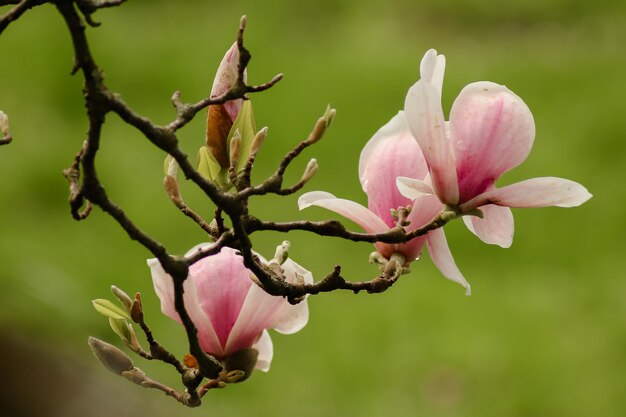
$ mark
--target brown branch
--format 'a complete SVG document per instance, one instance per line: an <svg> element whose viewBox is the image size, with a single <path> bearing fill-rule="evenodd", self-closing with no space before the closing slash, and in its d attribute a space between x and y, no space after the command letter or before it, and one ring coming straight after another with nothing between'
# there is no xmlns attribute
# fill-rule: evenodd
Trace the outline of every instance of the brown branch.
<svg viewBox="0 0 626 417"><path fill-rule="evenodd" d="M408 232L402 227L395 227L384 233L373 233L371 234L348 231L342 223L336 220L331 220L315 222L311 221L276 222L262 221L252 216L246 216L243 223L246 234L251 234L257 231L275 231L285 233L296 230L307 231L322 236L327 236L336 237L357 242L381 243L404 243L410 240L424 235L430 231L444 226L450 219L446 217L443 213L440 213L424 226Z"/></svg>
<svg viewBox="0 0 626 417"><path fill-rule="evenodd" d="M208 223L198 214L189 207L184 201L180 193L176 177L176 173L172 173L175 175L170 175L169 171L164 180L164 187L168 196L174 205L186 216L190 218L204 230L209 236L213 236L213 231Z"/></svg>
<svg viewBox="0 0 626 417"><path fill-rule="evenodd" d="M328 108L323 116L318 119L313 129L309 134L307 138L299 143L289 152L284 156L274 174L269 177L262 183L254 187L249 187L240 191L238 195L241 199L246 199L253 195L263 195L271 193L282 195L287 195L297 191L311 178L305 178L306 174L296 185L283 190L282 185L285 171L293 160L300 155L303 150L320 140L329 126L335 114L335 110Z"/></svg>
<svg viewBox="0 0 626 417"><path fill-rule="evenodd" d="M165 247L139 229L125 214L122 209L113 203L107 196L104 188L98 179L95 167L95 157L100 144L101 130L105 115L111 108L111 94L104 85L102 74L92 58L84 32L85 28L72 4L62 0L56 0L56 5L58 10L64 18L70 31L76 55L75 59L85 78L85 96L89 120L89 127L86 144L80 159L84 177L81 189L83 195L114 218L122 228L126 231L130 238L139 242L151 252L159 260L165 271L173 278L175 290L175 306L187 332L190 346L190 351L198 360L200 372L207 377L212 378L220 372L221 366L216 360L205 353L200 347L197 337L197 330L186 310L183 299L183 283L188 273L188 267L186 261L168 254ZM148 121L149 126L154 125Z"/></svg>
<svg viewBox="0 0 626 417"><path fill-rule="evenodd" d="M48 0L23 0L19 1L15 0L4 0L0 2L0 6L4 5L13 4L17 4L16 6L0 17L0 35L9 24L16 20L25 12L31 8L48 2Z"/></svg>

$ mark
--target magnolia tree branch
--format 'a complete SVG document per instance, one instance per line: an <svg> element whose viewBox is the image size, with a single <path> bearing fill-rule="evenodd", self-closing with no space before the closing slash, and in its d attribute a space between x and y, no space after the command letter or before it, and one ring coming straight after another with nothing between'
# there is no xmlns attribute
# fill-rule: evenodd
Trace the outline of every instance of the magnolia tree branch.
<svg viewBox="0 0 626 417"><path fill-rule="evenodd" d="M109 90L104 81L103 73L91 53L86 35L86 25L97 26L90 16L99 9L121 5L125 0L0 0L0 5L17 4L0 19L0 33L27 10L37 5L48 3L54 4L68 27L74 50L74 63L72 73L81 72L84 78L84 96L88 119L87 134L71 165L63 172L69 183L69 203L72 216L78 221L87 218L93 206L97 206L113 218L126 233L150 252L172 278L174 290L174 305L187 334L190 354L194 357L194 367L184 365L158 344L143 319L143 314L132 309L141 303L138 297L129 307L133 321L142 329L150 346L150 354L137 346L135 351L145 358L160 360L173 366L182 376L186 391L182 393L149 378L118 350L104 342L89 339L93 350L109 369L140 385L161 390L186 405L197 406L208 389L223 387L225 382L234 382L242 375L223 371L221 362L203 351L197 336L198 331L185 305L184 286L190 266L204 258L218 253L226 246L239 250L245 264L256 277L256 283L269 294L286 297L291 303L299 303L305 295L340 290L374 293L385 291L395 283L403 272L404 261L389 261L373 279L353 282L344 278L338 265L324 278L314 283L288 283L281 273L264 265L253 252L250 234L261 231L289 232L297 230L359 242L403 243L444 225L456 213L443 212L422 228L408 232L400 225L384 233L370 234L349 231L341 222L333 220L319 222L299 221L282 223L261 220L249 214L249 197L269 194L290 195L304 187L317 170L317 162L313 158L308 164L300 180L291 186L283 187L284 175L290 164L305 149L322 139L336 112L330 108L318 119L309 135L284 156L274 173L257 185L252 185L250 178L257 153L267 133L267 128L257 132L242 172L237 171L237 158L231 160L230 177L234 190L227 190L201 175L178 145L177 131L184 127L203 109L237 99L248 99L247 95L269 89L282 79L282 73L265 83L255 86L246 84L244 72L252 56L243 43L246 21L245 15L241 20L237 36L239 57L237 79L225 93L217 97L208 97L191 104L181 101L181 91L175 91L170 99L176 110L175 119L163 126L156 124L130 107L120 95ZM141 229L108 195L98 176L96 162L102 139L102 127L111 112L142 133L147 140L167 154L172 171L168 170L164 184L169 198L182 213L192 219L215 243L186 257L170 254L164 245ZM209 223L184 203L176 179L178 169L203 192L216 206L213 222ZM1 145L11 142L7 116L0 111ZM226 226L223 216L230 220L230 227ZM205 377L210 381L201 385Z"/></svg>
<svg viewBox="0 0 626 417"><path fill-rule="evenodd" d="M31 8L49 2L46 0L0 0L0 6L12 4L16 4L17 5L0 17L0 35L9 24L16 20L25 12Z"/></svg>

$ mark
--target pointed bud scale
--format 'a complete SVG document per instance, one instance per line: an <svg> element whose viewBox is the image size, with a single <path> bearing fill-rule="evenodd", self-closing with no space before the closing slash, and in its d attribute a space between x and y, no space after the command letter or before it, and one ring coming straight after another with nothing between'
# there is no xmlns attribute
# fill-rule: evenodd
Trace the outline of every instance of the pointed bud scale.
<svg viewBox="0 0 626 417"><path fill-rule="evenodd" d="M219 176L222 167L211 151L209 147L203 145L198 152L198 165L197 169L200 174L205 178L211 181L216 181Z"/></svg>
<svg viewBox="0 0 626 417"><path fill-rule="evenodd" d="M138 294L137 292L135 298L132 303L130 312L131 318L135 323L139 323L143 322L143 313L141 301L139 292Z"/></svg>
<svg viewBox="0 0 626 417"><path fill-rule="evenodd" d="M126 354L116 347L94 337L89 337L88 340L89 345L95 355L104 366L112 372L121 376L124 372L134 369L134 365L131 359Z"/></svg>

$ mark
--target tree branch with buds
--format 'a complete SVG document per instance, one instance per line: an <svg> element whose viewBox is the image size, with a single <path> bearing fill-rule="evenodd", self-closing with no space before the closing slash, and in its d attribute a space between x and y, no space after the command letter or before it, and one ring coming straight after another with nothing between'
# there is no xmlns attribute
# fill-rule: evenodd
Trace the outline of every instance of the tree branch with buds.
<svg viewBox="0 0 626 417"><path fill-rule="evenodd" d="M311 158L297 183L285 187L284 176L292 161L324 137L337 111L329 106L306 137L285 154L272 175L255 185L250 178L269 128L257 129L249 95L271 89L283 78L281 73L259 86L247 83L247 68L252 56L243 44L247 18L242 16L235 41L221 62L210 95L192 104L181 101L182 93L176 90L170 100L177 113L172 121L161 126L136 111L106 85L104 75L90 50L86 27L100 25L91 18L98 9L119 6L125 0L0 0L0 5L17 4L0 18L0 33L32 7L47 3L55 6L69 30L74 52L73 74L82 72L88 121L87 133L71 164L63 173L69 184L69 206L73 219L85 220L96 205L113 218L124 231L155 257L148 261L163 312L183 324L190 353L181 361L159 344L146 323L139 294L133 299L114 286L113 291L123 309L106 300L94 300L95 309L108 317L111 327L129 349L146 360L157 360L172 366L180 375L185 389L182 393L148 377L120 349L92 337L88 342L97 357L109 370L137 384L162 391L188 407L198 406L207 391L245 380L254 369L269 369L267 328L291 333L300 329L308 318L307 296L338 290L373 293L384 292L396 283L425 245L444 276L470 289L453 260L441 229L447 222L462 216L484 217L480 207L489 204L514 207L581 204L588 196L571 184L552 180L550 186L558 190L557 197L546 198L541 187L543 180L518 187L540 201L530 202L516 197L504 186L460 201L456 172L449 170L453 152L441 148L441 143L418 145L413 137L437 138L444 120L424 120L424 111L411 108L430 101L420 95L441 95L434 80L443 80L443 68L434 49L425 54L421 79L407 96L407 111L414 117L408 120L402 111L375 135L362 153L359 175L373 210L321 191L301 195L301 208L315 205L336 211L361 225L366 233L350 231L339 220L277 222L258 219L251 212L250 198L272 194L284 196L299 192L318 171L318 161ZM184 256L171 254L163 243L140 228L108 195L97 173L97 155L103 143L102 128L109 113L117 116L165 154L163 185L169 199L181 213L192 220L212 243L194 248ZM288 257L289 242L280 243L274 257L269 262L253 250L250 234L267 231L287 233L298 230L316 235L374 244L376 248L369 261L379 264L380 273L369 279L354 282L343 277L338 264L322 280L314 281L311 274ZM207 108L207 133L195 168L180 147L177 132ZM213 219L205 219L184 202L178 182L179 172L200 189L216 207ZM218 285L233 286L236 281L236 290L222 292L236 295L243 306L236 317L230 317L228 307L212 311L208 302L199 307L200 288L212 288L202 297L215 297L214 303L237 304L223 299ZM383 174L398 182L393 204L376 200L388 182L380 182ZM12 142L7 115L0 111L0 146ZM419 179L405 177L397 170L405 166L423 171ZM148 342L149 352L142 349L132 325L138 325ZM217 319L230 323L228 331L214 324ZM397 165L399 158L412 158L412 164ZM239 319L249 321L237 328ZM267 308L266 314L251 314ZM376 166L386 167L381 175ZM273 320L258 321L265 315ZM247 301L254 304L246 310Z"/></svg>

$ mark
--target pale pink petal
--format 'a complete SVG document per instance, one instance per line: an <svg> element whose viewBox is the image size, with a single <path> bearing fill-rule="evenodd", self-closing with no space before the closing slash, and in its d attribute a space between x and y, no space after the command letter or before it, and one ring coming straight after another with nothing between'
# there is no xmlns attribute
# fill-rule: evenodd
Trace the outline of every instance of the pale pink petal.
<svg viewBox="0 0 626 417"><path fill-rule="evenodd" d="M446 133L445 123L438 90L430 83L420 80L410 88L405 100L405 113L411 131L418 143L429 166L435 192L443 202L455 205L458 201L458 190L453 151Z"/></svg>
<svg viewBox="0 0 626 417"><path fill-rule="evenodd" d="M412 178L404 177L396 177L396 185L401 194L405 197L411 200L414 200L419 197L426 195L433 194L432 187L424 181Z"/></svg>
<svg viewBox="0 0 626 417"><path fill-rule="evenodd" d="M484 242L490 244L494 244L504 248L510 247L512 243L514 231L514 222L511 210L507 207L502 207L494 205L485 205L480 207L480 210L483 214L483 218L475 216L463 216L463 220L468 229Z"/></svg>
<svg viewBox="0 0 626 417"><path fill-rule="evenodd" d="M578 183L565 179L554 177L540 177L523 181L500 188L493 189L486 192L479 196L471 202L471 206L490 203L504 206L521 208L544 207L552 206L565 207L571 207L578 206L589 200L592 196L585 187Z"/></svg>
<svg viewBox="0 0 626 417"><path fill-rule="evenodd" d="M489 82L478 82L467 85L461 92L452 106L450 117L450 133L455 154L458 183L461 204L490 188L499 176L517 166L525 160L532 146L535 134L535 127L533 117L526 104L516 95L504 86Z"/></svg>
<svg viewBox="0 0 626 417"><path fill-rule="evenodd" d="M190 267L190 275L196 287L200 307L212 323L221 345L225 347L232 329L240 313L252 283L249 277L250 271L244 266L242 257L232 248L224 247L218 254L204 258Z"/></svg>
<svg viewBox="0 0 626 417"><path fill-rule="evenodd" d="M445 68L445 55L437 55L437 51L434 49L430 49L425 54L420 64L420 78L425 81L433 85L438 91L440 101L441 99L442 90Z"/></svg>
<svg viewBox="0 0 626 417"><path fill-rule="evenodd" d="M258 351L258 356L256 366L255 368L264 372L269 372L271 362L273 358L273 344L269 334L267 330L263 330L259 339L252 347Z"/></svg>
<svg viewBox="0 0 626 417"><path fill-rule="evenodd" d="M351 220L359 225L368 233L380 233L388 230L389 228L381 218L365 207L355 202L344 199L340 199L329 193L320 191L315 191L306 193L299 197L298 202L299 209L301 210L311 206L316 206L325 208L335 212Z"/></svg>
<svg viewBox="0 0 626 417"><path fill-rule="evenodd" d="M184 291L184 301L187 312L192 320L198 331L198 339L203 350L211 354L219 357L223 357L224 352L211 322L200 306L196 289L192 279L188 278L183 285ZM155 291L161 302L161 309L164 314L182 324L179 316L175 309L174 300L174 290L172 278L165 272L157 259L149 259L147 262L150 268Z"/></svg>
<svg viewBox="0 0 626 417"><path fill-rule="evenodd" d="M238 75L239 60L240 56L236 41L229 49L224 56L219 66L214 79L211 94L211 98L220 96L227 92L236 82ZM232 121L235 120L243 102L242 98L235 100L231 100L225 103L224 107L228 113ZM246 73L244 70L244 82L246 78Z"/></svg>
<svg viewBox="0 0 626 417"><path fill-rule="evenodd" d="M429 232L426 241L427 248L430 256L433 262L444 276L449 279L462 285L466 290L465 295L471 295L471 287L458 268L453 258L447 243L443 229L439 228Z"/></svg>
<svg viewBox="0 0 626 417"><path fill-rule="evenodd" d="M390 209L410 204L409 200L402 196L395 185L395 177L404 176L423 179L428 171L428 167L420 149L409 129L403 112L401 111L394 117L374 135L362 150L359 162L359 175L364 192L368 195L368 208L385 222L389 227L393 227L394 221L390 213Z"/></svg>
<svg viewBox="0 0 626 417"><path fill-rule="evenodd" d="M263 330L271 327L274 321L275 316L285 303L288 303L285 298L278 296L273 296L267 293L257 285L252 285L250 288L242 309L231 331L225 347L226 354L250 347L257 339Z"/></svg>
<svg viewBox="0 0 626 417"><path fill-rule="evenodd" d="M287 302L283 304L279 310L274 314L273 323L269 326L282 334L291 334L299 331L307 324L309 315L308 304L305 300L293 306ZM306 284L313 284L313 277L311 273L295 262L289 259L282 265L287 282L292 283L296 283L297 275L301 276Z"/></svg>

